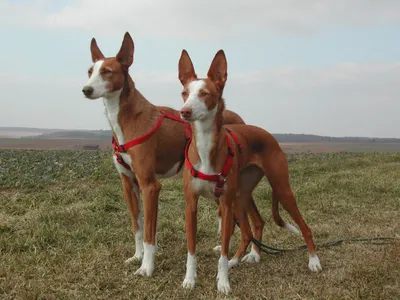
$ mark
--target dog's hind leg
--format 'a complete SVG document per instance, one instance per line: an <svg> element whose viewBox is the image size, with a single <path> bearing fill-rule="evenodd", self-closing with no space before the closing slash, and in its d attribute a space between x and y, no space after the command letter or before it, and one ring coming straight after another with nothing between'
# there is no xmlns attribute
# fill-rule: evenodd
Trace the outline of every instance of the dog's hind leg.
<svg viewBox="0 0 400 300"><path fill-rule="evenodd" d="M279 201L283 207L290 215L299 227L306 243L309 255L309 269L314 272L317 272L323 269L322 268L320 262L315 250L315 245L313 239L312 234L308 226L304 220L298 209L295 199L291 190L290 189L284 191L280 190L276 191L273 191L273 197L277 199L276 201Z"/></svg>
<svg viewBox="0 0 400 300"><path fill-rule="evenodd" d="M249 165L241 171L240 175L239 184L240 188L241 200L244 204L251 221L254 233L254 237L256 240L261 242L262 238L262 234L265 223L259 212L254 200L252 193L254 189L260 181L264 175L263 171L258 167L254 165ZM243 262L251 263L255 263L260 261L260 248L253 243L250 253L246 254L242 259Z"/></svg>
<svg viewBox="0 0 400 300"><path fill-rule="evenodd" d="M216 202L218 206L217 218L218 224L218 230L217 232L220 237L221 235L221 231L222 225L221 227L222 222L221 221L221 207L220 207L218 199L216 199ZM219 252L221 251L221 245L218 245L213 248L214 251ZM235 228L235 224L234 223L232 230L232 234L231 238L233 236ZM230 239L229 250L231 246L231 241Z"/></svg>
<svg viewBox="0 0 400 300"><path fill-rule="evenodd" d="M304 220L297 206L297 204L290 186L288 166L284 152L278 152L273 158L269 157L264 159L264 169L268 170L265 174L271 184L273 197L273 203L275 203L275 207L274 218L278 225L285 227L292 231L296 231L292 227L288 226L280 217L277 208L279 202L283 207L287 211L298 226L306 243L309 255L309 264L308 266L311 271L316 272L322 270L320 262L315 250L315 246L311 232L308 226Z"/></svg>
<svg viewBox="0 0 400 300"><path fill-rule="evenodd" d="M252 231L249 222L247 213L243 203L239 200L234 203L233 212L234 216L236 217L240 225L241 239L241 243L234 257L230 260L228 264L229 268L236 266L243 257L249 245L252 238Z"/></svg>

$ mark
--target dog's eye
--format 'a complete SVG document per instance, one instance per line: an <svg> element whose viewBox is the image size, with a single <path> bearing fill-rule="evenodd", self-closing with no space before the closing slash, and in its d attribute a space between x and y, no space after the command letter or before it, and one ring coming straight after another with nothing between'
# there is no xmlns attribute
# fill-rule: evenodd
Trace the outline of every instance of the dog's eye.
<svg viewBox="0 0 400 300"><path fill-rule="evenodd" d="M183 97L187 96L187 92L185 91L184 90L181 94L183 95L181 96L185 96Z"/></svg>
<svg viewBox="0 0 400 300"><path fill-rule="evenodd" d="M208 95L208 93L204 91L203 90L200 94L201 97L204 97Z"/></svg>
<svg viewBox="0 0 400 300"><path fill-rule="evenodd" d="M91 69L90 70L89 68L88 73L89 78L92 74L93 70Z"/></svg>
<svg viewBox="0 0 400 300"><path fill-rule="evenodd" d="M107 74L112 73L112 70L109 68L104 68L102 71L102 73Z"/></svg>

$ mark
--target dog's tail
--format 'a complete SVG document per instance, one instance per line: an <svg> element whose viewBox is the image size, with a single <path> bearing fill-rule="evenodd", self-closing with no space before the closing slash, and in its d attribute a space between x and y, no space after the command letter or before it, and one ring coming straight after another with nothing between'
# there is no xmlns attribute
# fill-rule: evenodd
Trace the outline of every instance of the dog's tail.
<svg viewBox="0 0 400 300"><path fill-rule="evenodd" d="M299 230L297 228L290 224L285 222L281 217L279 213L279 200L277 196L275 195L273 195L272 204L272 215L274 220L277 225L290 231L296 234L300 234Z"/></svg>

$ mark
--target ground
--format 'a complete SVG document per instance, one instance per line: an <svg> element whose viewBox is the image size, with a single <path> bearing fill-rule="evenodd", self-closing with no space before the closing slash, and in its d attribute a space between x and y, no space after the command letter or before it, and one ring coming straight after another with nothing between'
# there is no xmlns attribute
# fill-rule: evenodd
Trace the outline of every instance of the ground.
<svg viewBox="0 0 400 300"><path fill-rule="evenodd" d="M216 294L216 279L218 254L211 250L218 242L215 203L209 200L201 200L199 210L198 251L198 275L196 287L190 292L180 288L184 277L187 252L184 225L184 200L180 176L163 181L159 210L158 235L159 249L156 260L156 269L153 278L138 277L133 274L140 264L123 265L123 261L134 254L134 240L118 177L111 162L110 153L97 151L0 150L0 299L271 299L400 299L400 244L345 243L339 246L317 249L324 270L317 275L307 269L307 254L302 250L275 256L263 254L258 265L241 264L229 272L232 293L227 297ZM301 211L311 228L317 244L345 237L383 236L400 237L400 153L291 153L287 155L291 173L291 182ZM303 244L302 239L276 226L271 219L271 190L264 181L255 192L256 201L266 222L263 240L267 244L287 248ZM236 249L239 237L236 231L232 248ZM285 220L292 221L283 210Z"/></svg>

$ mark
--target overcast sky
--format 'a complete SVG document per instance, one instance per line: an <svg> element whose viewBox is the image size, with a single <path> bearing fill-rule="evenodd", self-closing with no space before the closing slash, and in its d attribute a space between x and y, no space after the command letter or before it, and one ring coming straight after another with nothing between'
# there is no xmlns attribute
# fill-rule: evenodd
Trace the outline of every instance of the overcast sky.
<svg viewBox="0 0 400 300"><path fill-rule="evenodd" d="M0 126L16 126L77 129L108 129L102 100L90 101L83 97L81 90L87 79L87 70L91 64L89 46L91 37L96 37L99 47L106 56L115 56L120 47L124 31L129 31L135 42L134 62L129 71L139 90L154 104L170 106L179 109L183 103L180 96L181 86L177 77L178 60L183 47L189 52L199 76L204 77L217 50L224 49L228 60L228 79L224 94L227 107L239 113L248 123L260 126L274 133L307 133L338 136L400 137L400 0L258 0L187 1L181 0L112 0L53 1L47 0L0 0L0 34L1 38L0 73L0 89L1 93Z"/></svg>

